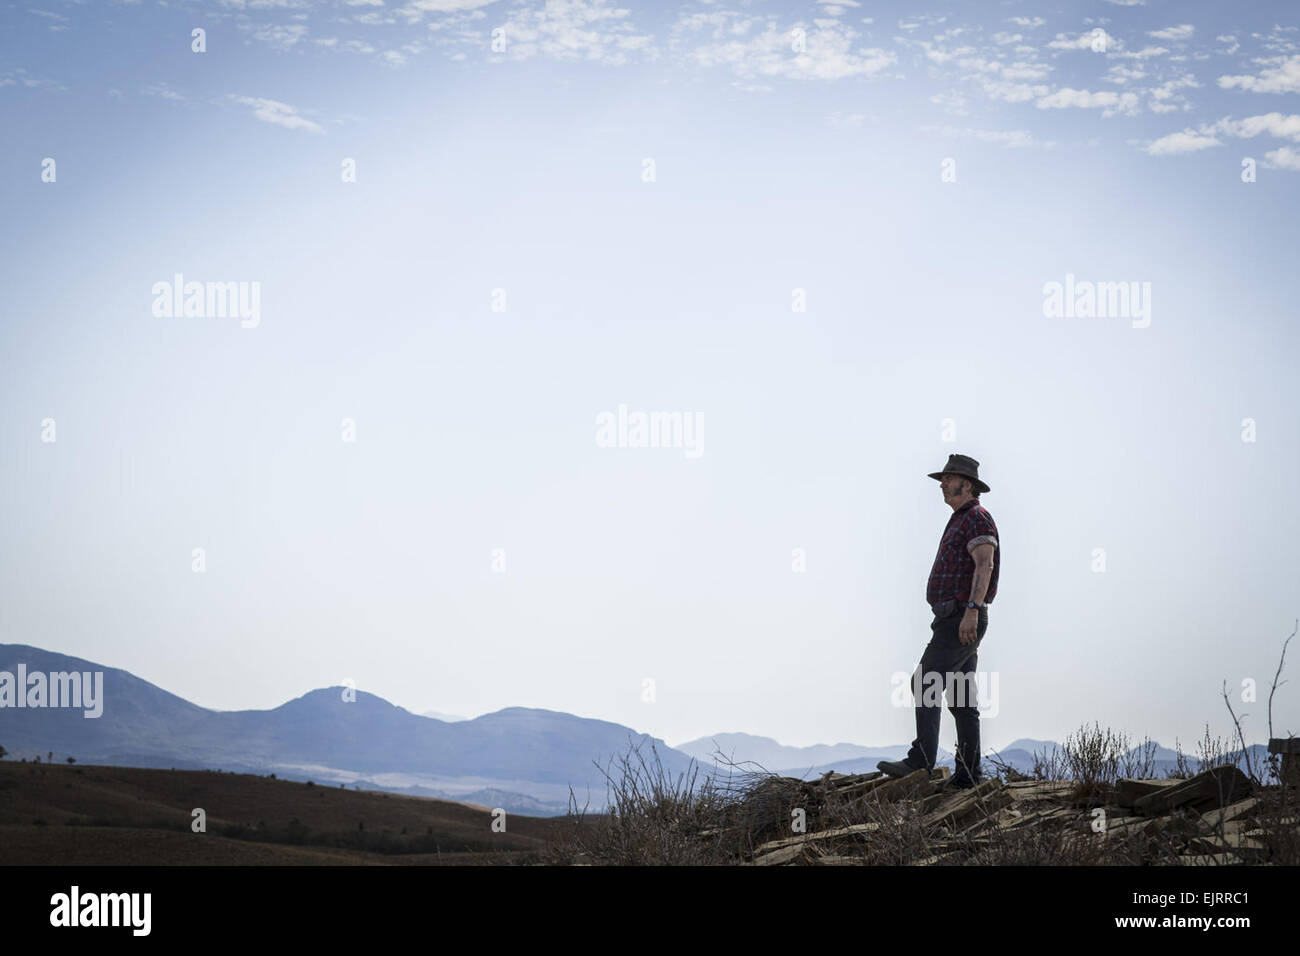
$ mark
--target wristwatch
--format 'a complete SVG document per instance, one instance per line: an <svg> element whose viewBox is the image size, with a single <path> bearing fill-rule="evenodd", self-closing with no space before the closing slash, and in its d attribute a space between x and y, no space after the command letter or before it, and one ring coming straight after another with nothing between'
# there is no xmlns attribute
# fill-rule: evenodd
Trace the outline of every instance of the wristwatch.
<svg viewBox="0 0 1300 956"><path fill-rule="evenodd" d="M968 609L985 609L989 606L986 604L981 605L969 600L967 600L965 607Z"/></svg>

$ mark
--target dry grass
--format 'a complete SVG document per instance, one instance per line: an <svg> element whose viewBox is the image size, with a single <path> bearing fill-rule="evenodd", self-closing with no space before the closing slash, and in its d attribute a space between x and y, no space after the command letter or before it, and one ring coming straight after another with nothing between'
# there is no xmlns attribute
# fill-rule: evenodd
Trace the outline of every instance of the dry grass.
<svg viewBox="0 0 1300 956"><path fill-rule="evenodd" d="M734 865L755 862L906 865L1185 865L1190 855L1203 857L1215 852L1216 841L1246 837L1256 848L1238 854L1249 863L1300 864L1300 793L1281 785L1275 758L1263 780L1252 765L1239 720L1225 694L1240 745L1211 736L1208 723L1194 761L1176 745L1176 764L1165 777L1185 780L1215 768L1243 767L1256 793L1248 809L1234 796L1234 821L1226 823L1205 811L1223 807L1223 796L1150 817L1133 811L1118 784L1124 780L1157 780L1156 745L1148 738L1134 747L1127 734L1085 723L1056 749L1034 754L1032 771L1024 774L995 758L988 758L998 773L984 794L962 797L960 792L905 795L865 776L809 781L777 776L753 765L743 768L715 754L718 763L735 771L726 781L697 783L696 771L671 779L663 770L656 753L648 763L636 748L607 776L614 813L589 822L571 806L569 830L550 847L549 862L631 865L678 864ZM1269 731L1272 736L1271 704L1283 670L1280 662L1269 699Z"/></svg>

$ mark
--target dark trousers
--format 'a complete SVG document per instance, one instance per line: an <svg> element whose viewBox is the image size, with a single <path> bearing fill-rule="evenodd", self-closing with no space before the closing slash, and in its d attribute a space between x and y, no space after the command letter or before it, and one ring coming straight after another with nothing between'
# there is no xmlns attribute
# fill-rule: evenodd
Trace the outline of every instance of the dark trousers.
<svg viewBox="0 0 1300 956"><path fill-rule="evenodd" d="M956 772L978 781L980 753L979 713L974 680L978 647L988 627L988 610L978 610L977 642L964 645L959 641L958 632L965 610L959 609L946 618L935 617L931 625L932 637L923 654L912 682L915 705L917 735L905 760L913 766L933 769L937 756L942 700L945 695L956 723L957 739Z"/></svg>

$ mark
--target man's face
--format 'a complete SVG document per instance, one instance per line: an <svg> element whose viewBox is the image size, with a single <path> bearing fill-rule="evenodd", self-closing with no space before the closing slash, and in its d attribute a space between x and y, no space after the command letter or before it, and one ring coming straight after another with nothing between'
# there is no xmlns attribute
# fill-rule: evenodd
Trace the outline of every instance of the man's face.
<svg viewBox="0 0 1300 956"><path fill-rule="evenodd" d="M950 501L961 497L963 485L966 479L962 476L947 473L943 473L940 480L942 494L945 501Z"/></svg>

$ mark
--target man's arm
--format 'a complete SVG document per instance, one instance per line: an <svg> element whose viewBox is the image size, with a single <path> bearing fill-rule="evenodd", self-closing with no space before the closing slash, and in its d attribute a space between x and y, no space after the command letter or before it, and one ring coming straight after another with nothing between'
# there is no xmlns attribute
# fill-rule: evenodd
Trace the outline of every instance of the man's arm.
<svg viewBox="0 0 1300 956"><path fill-rule="evenodd" d="M970 600L982 605L991 578L993 563L993 553L997 541L988 536L978 539L972 539L968 546L975 563L975 568L971 585ZM975 643L978 638L978 610L974 608L967 608L959 625L958 632L959 642L964 645Z"/></svg>
<svg viewBox="0 0 1300 956"><path fill-rule="evenodd" d="M983 600L991 580L995 543L988 541L981 541L970 549L975 565L970 592L970 599L977 604L983 604Z"/></svg>

